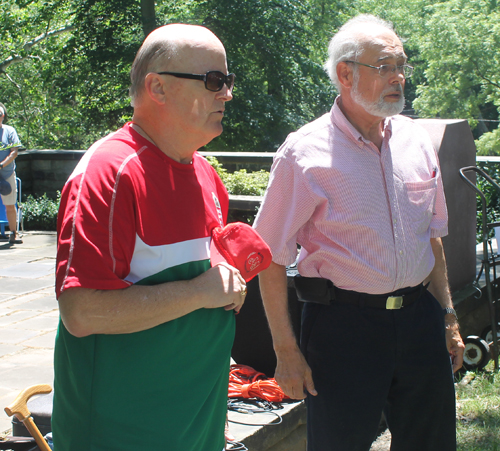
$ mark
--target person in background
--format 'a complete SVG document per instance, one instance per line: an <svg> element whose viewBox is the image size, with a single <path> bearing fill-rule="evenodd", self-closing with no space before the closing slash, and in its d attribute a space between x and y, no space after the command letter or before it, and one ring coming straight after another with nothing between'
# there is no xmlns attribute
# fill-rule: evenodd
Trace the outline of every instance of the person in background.
<svg viewBox="0 0 500 451"><path fill-rule="evenodd" d="M7 120L7 110L4 104L0 102L0 177L8 182L11 187L10 193L5 195L1 195L3 204L5 208L10 231L9 244L21 244L22 240L17 235L17 213L16 208L17 196L16 169L15 160L18 155L18 150L21 144L16 131L14 127L4 124Z"/></svg>
<svg viewBox="0 0 500 451"><path fill-rule="evenodd" d="M392 436L391 451L451 451L456 449L454 374L462 365L464 348L449 290L441 236L447 235L447 212L438 157L426 132L412 120L399 115L404 106L404 86L413 69L408 65L402 42L389 23L373 16L362 15L349 20L331 40L326 68L339 93L330 112L290 135L275 156L268 187L254 226L271 248L274 263L260 275L260 286L277 356L276 379L286 394L295 399L307 398L308 451L368 451L376 435L383 410ZM288 316L286 267L297 259L297 243L301 246L297 266L300 275L295 281L298 296L304 303L299 350Z"/></svg>
<svg viewBox="0 0 500 451"><path fill-rule="evenodd" d="M63 188L59 213L56 288L61 317L55 348L54 403L52 421L54 447L58 451L87 451L93 449L124 451L149 450L220 451L224 448L230 354L234 336L234 312L241 310L246 294L246 284L238 269L228 264L210 265L210 244L213 228L225 226L228 210L228 194L215 171L197 150L222 133L225 104L232 99L234 74L228 74L225 50L219 39L206 27L172 23L156 29L145 39L132 65L130 93L134 110L133 119L122 128L97 142L86 152Z"/></svg>

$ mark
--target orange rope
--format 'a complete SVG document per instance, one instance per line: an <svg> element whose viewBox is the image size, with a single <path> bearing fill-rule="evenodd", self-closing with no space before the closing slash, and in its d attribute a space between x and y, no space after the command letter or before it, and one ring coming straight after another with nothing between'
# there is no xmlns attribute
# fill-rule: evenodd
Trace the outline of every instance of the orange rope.
<svg viewBox="0 0 500 451"><path fill-rule="evenodd" d="M289 399L279 386L274 378L267 378L264 373L258 372L251 367L244 365L230 365L229 388L228 394L229 398L258 398L273 402L280 402L284 399Z"/></svg>

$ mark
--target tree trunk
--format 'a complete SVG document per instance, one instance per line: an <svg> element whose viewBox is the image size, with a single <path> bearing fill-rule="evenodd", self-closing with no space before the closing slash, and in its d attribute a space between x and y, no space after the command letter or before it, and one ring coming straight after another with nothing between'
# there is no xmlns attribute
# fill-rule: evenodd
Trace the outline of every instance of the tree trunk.
<svg viewBox="0 0 500 451"><path fill-rule="evenodd" d="M143 32L145 37L156 28L155 9L155 0L141 0L141 11Z"/></svg>

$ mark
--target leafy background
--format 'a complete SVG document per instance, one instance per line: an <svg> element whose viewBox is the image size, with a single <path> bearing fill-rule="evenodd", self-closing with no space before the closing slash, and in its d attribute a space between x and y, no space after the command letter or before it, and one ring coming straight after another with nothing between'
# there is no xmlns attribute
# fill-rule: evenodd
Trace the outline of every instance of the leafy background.
<svg viewBox="0 0 500 451"><path fill-rule="evenodd" d="M323 69L329 39L348 18L361 12L376 14L395 23L397 32L405 39L405 48L416 71L406 85L407 114L423 117L459 118L469 120L480 155L500 154L498 123L500 101L499 10L495 0L453 0L442 2L430 0L329 1L325 0L171 0L165 1L132 0L2 0L0 7L0 100L7 105L11 124L16 127L25 146L30 149L86 149L96 140L119 127L133 116L128 95L130 65L147 32L157 26L174 22L201 24L213 30L226 46L229 69L237 75L233 101L228 106L224 133L204 150L249 151L275 151L287 134L329 110L336 94Z"/></svg>

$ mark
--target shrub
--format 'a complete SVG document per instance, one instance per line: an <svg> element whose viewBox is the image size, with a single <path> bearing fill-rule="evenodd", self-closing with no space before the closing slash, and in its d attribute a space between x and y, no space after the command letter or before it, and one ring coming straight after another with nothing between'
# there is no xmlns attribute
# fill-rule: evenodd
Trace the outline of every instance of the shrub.
<svg viewBox="0 0 500 451"><path fill-rule="evenodd" d="M240 195L263 196L269 180L269 172L263 170L248 173L245 169L230 173L220 164L216 158L208 156L207 159L217 172L230 194ZM22 203L24 230L38 230L55 231L57 226L57 215L59 207L61 194L58 190L57 199L49 199L46 194L40 197L36 198L32 195L28 195ZM233 212L230 218L233 221L237 220L252 223L256 212Z"/></svg>
<svg viewBox="0 0 500 451"><path fill-rule="evenodd" d="M28 195L22 204L23 220L24 230L34 230L55 231L57 226L57 215L59 207L61 193L58 190L57 199L55 200L48 198L46 194L40 197L36 198L32 195Z"/></svg>
<svg viewBox="0 0 500 451"><path fill-rule="evenodd" d="M490 132L484 133L479 139L475 141L477 150L477 154L483 156L500 156L500 127Z"/></svg>
<svg viewBox="0 0 500 451"><path fill-rule="evenodd" d="M246 169L242 169L233 173L229 173L215 157L207 156L208 161L216 171L224 184L229 194L238 195L263 196L268 185L270 173L262 169L259 171L247 173ZM254 212L234 210L229 210L228 222L236 222L238 221L253 224L257 212L257 208Z"/></svg>
<svg viewBox="0 0 500 451"><path fill-rule="evenodd" d="M269 179L269 172L262 169L259 171L249 173L244 169L242 169L233 173L229 173L222 166L215 157L208 156L207 159L217 172L225 186L229 194L238 195L243 195L260 196L264 195Z"/></svg>

